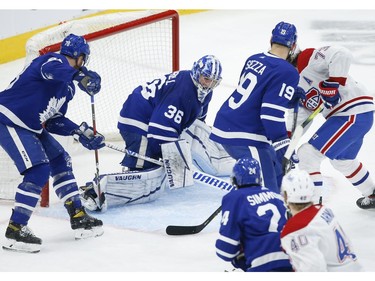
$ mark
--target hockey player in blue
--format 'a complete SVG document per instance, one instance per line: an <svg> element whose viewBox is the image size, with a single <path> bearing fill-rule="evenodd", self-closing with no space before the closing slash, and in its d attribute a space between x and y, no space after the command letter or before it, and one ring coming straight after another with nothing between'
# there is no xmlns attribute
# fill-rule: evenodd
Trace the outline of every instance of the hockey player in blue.
<svg viewBox="0 0 375 281"><path fill-rule="evenodd" d="M230 156L237 160L244 157L251 157L259 160L262 170L262 175L266 186L273 191L279 193L283 174L282 160L290 141L287 133L285 121L285 113L289 108L293 108L299 99L298 93L295 89L298 83L299 77L297 70L286 60L293 54L296 47L297 35L296 27L292 24L280 21L272 31L271 48L268 52L261 53L250 56L245 63L241 73L237 88L223 104L217 113L210 138L223 145Z"/></svg>
<svg viewBox="0 0 375 281"><path fill-rule="evenodd" d="M76 182L72 168L71 158L61 145L54 138L50 133L66 136L75 136L83 146L89 149L98 149L104 146L104 137L99 134L94 134L93 129L84 122L79 126L65 117L69 101L75 96L75 86L73 81L77 82L80 89L91 95L98 93L101 87L101 78L96 72L90 71L84 66L88 61L90 53L89 45L83 37L70 34L62 42L60 53L48 53L33 60L10 84L5 90L0 93L0 144L14 162L23 178L16 191L14 206L6 232L7 244L3 246L4 249L27 252L40 252L42 240L33 234L28 225L29 220L37 204L43 187L48 180L50 175L53 179L53 187L57 195L64 204L70 216L71 228L75 230L77 239L103 234L102 221L87 215L81 203Z"/></svg>
<svg viewBox="0 0 375 281"><path fill-rule="evenodd" d="M122 108L118 124L118 128L125 142L126 149L157 159L162 158L160 145L169 142L177 141L182 131L188 127L197 119L204 120L206 116L209 103L212 97L213 89L220 84L222 68L220 61L214 56L210 55L206 55L195 62L191 70L183 70L171 73L147 83L139 86L129 95ZM126 154L121 164L131 170L144 169L155 168L155 164L127 155Z"/></svg>
<svg viewBox="0 0 375 281"><path fill-rule="evenodd" d="M282 250L281 245L280 234L287 220L286 213L286 207L280 194L275 193L262 185L262 181L259 162L253 158L243 158L238 160L234 166L231 177L232 183L236 189L225 195L222 200L222 216L219 237L216 241L216 252L219 257L225 261L231 262L234 267L250 272L293 271L289 258Z"/></svg>

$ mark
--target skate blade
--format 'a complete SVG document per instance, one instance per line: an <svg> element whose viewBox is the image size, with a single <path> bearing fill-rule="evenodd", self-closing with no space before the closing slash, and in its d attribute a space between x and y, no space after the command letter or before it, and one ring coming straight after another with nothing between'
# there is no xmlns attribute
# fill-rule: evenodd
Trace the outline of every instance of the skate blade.
<svg viewBox="0 0 375 281"><path fill-rule="evenodd" d="M7 244L2 246L3 249L5 250L17 252L30 253L36 253L40 252L41 248L41 245L39 244L30 244L21 242L17 242L13 240L9 240L8 238L8 242Z"/></svg>
<svg viewBox="0 0 375 281"><path fill-rule="evenodd" d="M102 236L104 232L104 229L101 227L94 227L91 229L76 229L75 232L75 239L78 240L90 238Z"/></svg>

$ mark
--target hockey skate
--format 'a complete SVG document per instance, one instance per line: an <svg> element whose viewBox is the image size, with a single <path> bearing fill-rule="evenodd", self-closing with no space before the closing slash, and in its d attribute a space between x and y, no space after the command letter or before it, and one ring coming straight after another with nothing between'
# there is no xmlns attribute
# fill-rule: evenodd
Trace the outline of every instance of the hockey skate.
<svg viewBox="0 0 375 281"><path fill-rule="evenodd" d="M103 225L102 221L88 215L83 207L79 208L74 208L72 200L67 200L64 204L69 214L70 218L71 227L75 232L75 238L76 240L89 238L93 237L97 237L103 235L104 231L102 227Z"/></svg>
<svg viewBox="0 0 375 281"><path fill-rule="evenodd" d="M89 182L84 186L79 187L80 196L82 203L86 209L91 210L89 211L104 212L107 210L107 203L104 192L101 193L100 198L100 200L98 196L93 182Z"/></svg>
<svg viewBox="0 0 375 281"><path fill-rule="evenodd" d="M6 245L3 245L3 249L13 251L31 253L38 253L41 248L42 240L34 235L30 228L25 225L21 225L14 223L11 221L8 226L6 230L5 236L7 239Z"/></svg>
<svg viewBox="0 0 375 281"><path fill-rule="evenodd" d="M362 209L375 209L375 192L374 190L373 194L367 197L363 197L359 198L356 202L357 206Z"/></svg>

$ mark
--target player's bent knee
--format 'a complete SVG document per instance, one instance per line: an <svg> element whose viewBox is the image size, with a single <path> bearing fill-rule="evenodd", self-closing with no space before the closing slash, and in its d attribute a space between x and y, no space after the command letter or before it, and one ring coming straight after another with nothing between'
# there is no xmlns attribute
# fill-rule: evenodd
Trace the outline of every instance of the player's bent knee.
<svg viewBox="0 0 375 281"><path fill-rule="evenodd" d="M24 174L24 182L29 182L41 187L45 185L49 178L50 172L50 168L48 164L47 163L43 163L32 167L25 171Z"/></svg>
<svg viewBox="0 0 375 281"><path fill-rule="evenodd" d="M304 143L298 150L297 154L300 162L299 163L299 167L303 170L305 170L309 172L320 170L320 165L323 160L324 160L325 156L323 155L315 148L310 144L308 143Z"/></svg>

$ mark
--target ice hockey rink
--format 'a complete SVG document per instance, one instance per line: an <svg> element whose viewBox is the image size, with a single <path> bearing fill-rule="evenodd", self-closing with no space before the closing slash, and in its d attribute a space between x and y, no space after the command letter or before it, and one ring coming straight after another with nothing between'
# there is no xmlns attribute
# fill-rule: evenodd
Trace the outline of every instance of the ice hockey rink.
<svg viewBox="0 0 375 281"><path fill-rule="evenodd" d="M43 239L43 247L39 254L25 254L0 250L0 272L160 272L221 273L226 270L231 271L232 267L218 258L215 253L215 243L219 227L219 215L199 234L183 236L168 236L164 231L169 224L188 225L201 224L220 204L225 191L197 184L186 189L166 190L161 198L149 204L126 206L110 209L106 213L93 214L103 220L105 232L102 237L75 242L73 232L70 228L67 212L52 192L50 208L38 208L30 220L29 225L36 235ZM206 122L212 126L216 111L236 86L243 64L248 56L268 50L271 31L278 22L285 21L295 24L298 31L298 42L301 49L336 44L346 46L353 51L355 62L351 69L351 75L366 85L371 94L375 95L374 77L375 73L375 10L249 10L231 10L219 9L180 17L180 69L190 69L194 61L206 54L214 54L221 60L223 67L223 81L215 91ZM330 183L327 193L326 205L330 206L340 221L343 228L352 241L357 256L366 271L375 271L375 212L362 210L356 206L355 201L361 196L342 175L333 170L328 162L323 162L323 172ZM95 171L95 153L72 146L70 151L77 180L80 185L93 179ZM118 152L105 148L99 151L99 168L101 173L120 172L119 163L123 155ZM358 158L365 164L375 178L375 127L366 137ZM8 84L23 68L24 59L0 65L0 90L4 89ZM11 213L12 203L0 201L0 244L5 241L4 233ZM193 276L196 278L211 278L207 275ZM97 118L104 116L105 112L97 112ZM90 107L90 98L82 107ZM100 275L100 279L106 278L106 274ZM86 121L90 122L92 116L88 116ZM316 124L322 121L317 117ZM6 277L13 278L13 274ZM85 278L83 274L78 278Z"/></svg>

